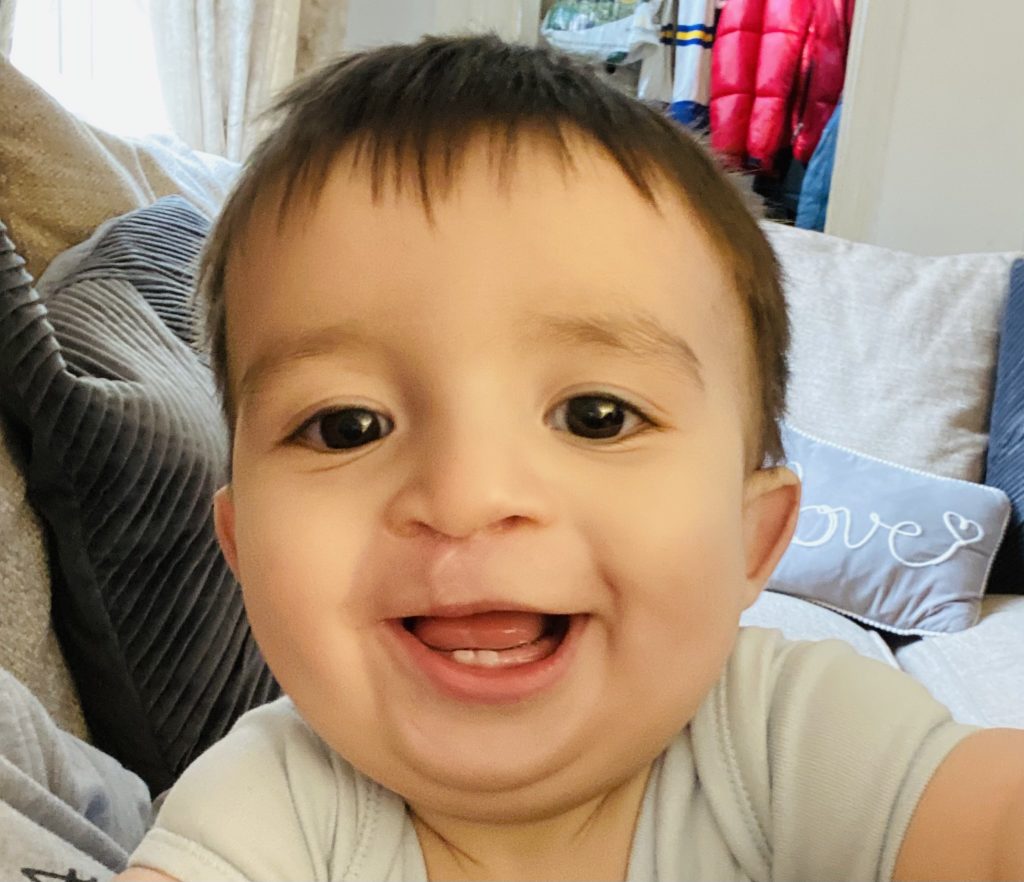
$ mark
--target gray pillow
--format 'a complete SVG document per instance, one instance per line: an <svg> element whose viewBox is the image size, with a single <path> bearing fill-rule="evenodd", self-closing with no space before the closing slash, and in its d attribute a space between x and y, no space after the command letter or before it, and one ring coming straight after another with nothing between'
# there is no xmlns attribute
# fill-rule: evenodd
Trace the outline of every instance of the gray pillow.
<svg viewBox="0 0 1024 882"><path fill-rule="evenodd" d="M769 222L763 227L781 261L793 330L786 418L802 429L824 439L894 463L968 481L983 480L1000 318L1006 301L1009 270L1017 253L971 254L928 257L909 254Z"/></svg>
<svg viewBox="0 0 1024 882"><path fill-rule="evenodd" d="M976 624L989 571L1007 525L1011 505L1005 493L994 488L898 466L815 438L784 424L783 439L788 464L803 480L801 510L795 537L769 582L768 588L815 602L878 628L905 635L923 635L962 630Z"/></svg>
<svg viewBox="0 0 1024 882"><path fill-rule="evenodd" d="M48 528L55 626L95 744L140 775L155 793L166 788L199 752L223 735L240 713L279 694L251 636L238 588L216 545L210 502L226 471L228 441L210 371L190 347L190 302L197 257L208 230L208 220L181 198L171 197L109 223L69 261L58 262L59 277L44 277L45 300L40 298L19 266L0 276L0 402L29 441L26 493Z"/></svg>

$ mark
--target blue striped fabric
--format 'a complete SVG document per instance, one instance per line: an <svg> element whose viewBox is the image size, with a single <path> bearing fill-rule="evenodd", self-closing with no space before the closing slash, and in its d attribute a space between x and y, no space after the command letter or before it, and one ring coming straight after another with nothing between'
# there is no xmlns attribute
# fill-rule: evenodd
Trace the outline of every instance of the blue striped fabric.
<svg viewBox="0 0 1024 882"><path fill-rule="evenodd" d="M1017 260L1011 269L1010 288L1001 328L986 470L986 483L1001 489L1009 496L1013 506L1010 524L989 580L989 592L1024 594L1024 260Z"/></svg>
<svg viewBox="0 0 1024 882"><path fill-rule="evenodd" d="M714 40L715 28L711 25L701 22L693 24L668 25L662 28L660 36L661 42L667 45L691 45L699 43L710 47Z"/></svg>

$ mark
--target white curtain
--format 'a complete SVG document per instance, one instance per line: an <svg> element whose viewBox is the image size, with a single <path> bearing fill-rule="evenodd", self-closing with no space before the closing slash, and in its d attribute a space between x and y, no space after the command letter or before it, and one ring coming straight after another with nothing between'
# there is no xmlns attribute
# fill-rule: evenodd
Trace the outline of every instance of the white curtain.
<svg viewBox="0 0 1024 882"><path fill-rule="evenodd" d="M12 40L16 0L0 0L0 55L6 56L10 55Z"/></svg>
<svg viewBox="0 0 1024 882"><path fill-rule="evenodd" d="M342 51L348 0L152 0L150 10L158 69L169 117L177 135L194 148L242 161L261 136L259 117L279 91L299 75Z"/></svg>

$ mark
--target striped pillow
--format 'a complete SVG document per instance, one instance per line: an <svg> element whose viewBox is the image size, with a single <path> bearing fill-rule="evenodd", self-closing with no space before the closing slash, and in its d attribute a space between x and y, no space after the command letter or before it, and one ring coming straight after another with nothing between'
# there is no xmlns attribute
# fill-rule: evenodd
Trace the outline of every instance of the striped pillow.
<svg viewBox="0 0 1024 882"><path fill-rule="evenodd" d="M989 592L1024 594L1024 260L1017 260L1011 269L1009 294L1000 329L1000 338L986 467L985 483L1002 489L1009 497L1012 504L1011 521L989 581Z"/></svg>
<svg viewBox="0 0 1024 882"><path fill-rule="evenodd" d="M191 346L190 302L197 256L208 231L209 221L182 198L170 197L104 225L90 241L52 264L35 292L26 274L5 275L0 290L0 400L32 440L27 473L28 496L47 526L51 552L54 626L75 681L94 743L141 776L155 793L165 789L197 754L225 733L240 713L279 694L248 629L238 587L216 545L211 510L212 495L226 474L227 440L211 374Z"/></svg>

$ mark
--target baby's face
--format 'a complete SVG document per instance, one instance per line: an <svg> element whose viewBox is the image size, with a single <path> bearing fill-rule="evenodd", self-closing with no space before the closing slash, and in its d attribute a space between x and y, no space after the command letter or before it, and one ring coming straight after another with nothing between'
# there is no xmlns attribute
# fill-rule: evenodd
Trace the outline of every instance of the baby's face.
<svg viewBox="0 0 1024 882"><path fill-rule="evenodd" d="M232 485L217 500L218 531L242 585L252 628L276 676L316 731L352 764L413 803L466 818L527 818L581 802L642 771L694 714L734 645L739 615L761 588L794 500L770 473L746 474L748 348L740 308L715 255L684 207L666 197L661 215L639 196L615 165L584 144L576 144L577 171L564 173L545 147L526 144L519 153L508 193L499 190L484 148L474 151L451 196L435 200L432 226L412 188L374 204L367 183L339 160L314 206L295 209L281 229L272 211L258 216L228 267L228 339L237 413Z"/></svg>

